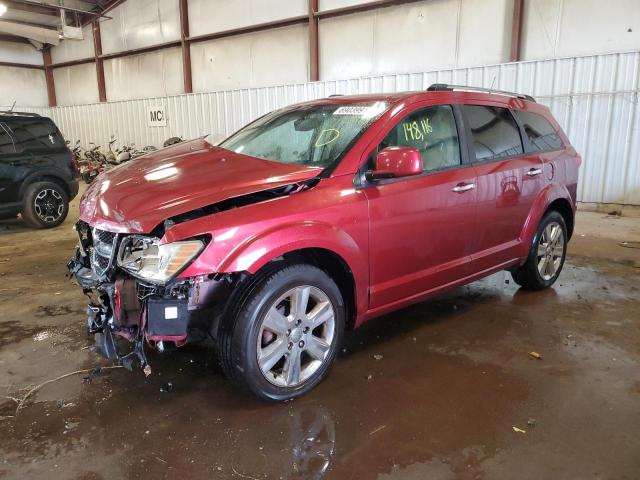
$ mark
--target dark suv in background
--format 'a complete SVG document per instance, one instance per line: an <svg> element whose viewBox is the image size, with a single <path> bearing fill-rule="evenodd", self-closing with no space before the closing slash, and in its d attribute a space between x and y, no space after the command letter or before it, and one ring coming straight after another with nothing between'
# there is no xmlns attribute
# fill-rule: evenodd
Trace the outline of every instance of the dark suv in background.
<svg viewBox="0 0 640 480"><path fill-rule="evenodd" d="M0 219L13 218L20 213L27 223L36 228L50 228L62 224L67 216L69 203L78 193L78 174L73 154L66 145L63 137L52 120L36 114L19 112L0 112Z"/></svg>

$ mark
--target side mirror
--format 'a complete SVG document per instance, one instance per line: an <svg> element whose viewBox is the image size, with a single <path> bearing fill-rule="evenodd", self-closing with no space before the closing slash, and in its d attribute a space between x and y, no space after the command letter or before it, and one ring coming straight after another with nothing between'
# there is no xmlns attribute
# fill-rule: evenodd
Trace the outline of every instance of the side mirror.
<svg viewBox="0 0 640 480"><path fill-rule="evenodd" d="M376 157L374 170L367 171L365 174L366 179L370 181L388 178L396 178L419 175L423 172L423 163L421 155L417 149L409 147L387 147L379 152Z"/></svg>

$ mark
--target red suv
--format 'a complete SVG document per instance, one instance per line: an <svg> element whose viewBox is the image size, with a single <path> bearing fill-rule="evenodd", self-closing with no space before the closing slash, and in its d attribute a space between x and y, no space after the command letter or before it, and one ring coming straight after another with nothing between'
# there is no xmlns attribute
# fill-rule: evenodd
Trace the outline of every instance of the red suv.
<svg viewBox="0 0 640 480"><path fill-rule="evenodd" d="M202 138L160 150L101 174L81 200L78 251L68 266L91 300L87 327L105 356L129 367L136 358L149 375L145 349L164 350L207 338L214 338L222 368L231 379L263 399L282 400L305 394L322 380L339 351L344 329L357 327L367 320L507 268L519 285L533 290L551 286L560 274L574 223L578 174L581 159L549 111L526 95L437 84L426 91L356 96L337 96L290 106L263 116L216 146ZM122 352L122 338L132 343L128 353Z"/></svg>

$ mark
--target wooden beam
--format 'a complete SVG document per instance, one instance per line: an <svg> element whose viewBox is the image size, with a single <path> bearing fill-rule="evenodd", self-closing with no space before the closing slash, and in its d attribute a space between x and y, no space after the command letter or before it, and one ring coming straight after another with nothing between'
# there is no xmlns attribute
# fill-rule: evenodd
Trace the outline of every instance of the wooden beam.
<svg viewBox="0 0 640 480"><path fill-rule="evenodd" d="M524 9L524 0L514 0L513 13L510 58L510 62L516 62L521 60L521 44Z"/></svg>
<svg viewBox="0 0 640 480"><path fill-rule="evenodd" d="M100 24L96 19L92 23L94 46L94 59L96 67L97 81L99 100L101 102L107 102L103 59L101 58L102 52Z"/></svg>
<svg viewBox="0 0 640 480"><path fill-rule="evenodd" d="M189 25L188 0L180 0L179 7L181 31L181 44L183 68L183 77L184 93L192 93L193 89L192 84L192 69L190 51L190 44L188 40L189 36Z"/></svg>
<svg viewBox="0 0 640 480"><path fill-rule="evenodd" d="M316 15L318 11L318 0L309 0L308 4L309 26L309 46L310 50L309 52L310 68L309 77L310 81L319 81L319 42L318 23L318 19Z"/></svg>
<svg viewBox="0 0 640 480"><path fill-rule="evenodd" d="M55 107L57 104L56 98L55 83L54 81L51 57L51 52L50 47L42 49L43 60L45 72L45 76L48 96L49 107Z"/></svg>

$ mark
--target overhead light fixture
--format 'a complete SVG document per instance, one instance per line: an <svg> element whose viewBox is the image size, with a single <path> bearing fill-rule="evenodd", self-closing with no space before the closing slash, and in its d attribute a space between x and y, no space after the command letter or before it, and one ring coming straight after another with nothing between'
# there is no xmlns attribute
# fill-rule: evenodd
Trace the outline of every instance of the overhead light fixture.
<svg viewBox="0 0 640 480"><path fill-rule="evenodd" d="M5 4L1 3L0 4L0 16L2 16L7 10L7 6Z"/></svg>

